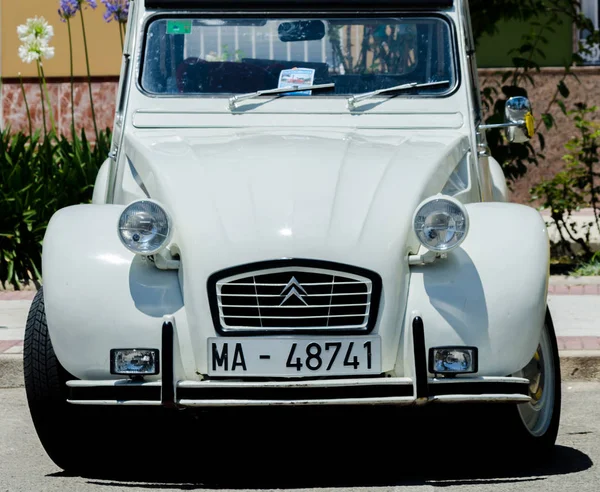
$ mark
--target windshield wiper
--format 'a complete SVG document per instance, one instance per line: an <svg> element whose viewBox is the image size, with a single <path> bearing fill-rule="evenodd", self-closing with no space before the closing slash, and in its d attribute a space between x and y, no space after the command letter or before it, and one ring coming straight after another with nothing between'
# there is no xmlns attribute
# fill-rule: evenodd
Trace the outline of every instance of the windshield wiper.
<svg viewBox="0 0 600 492"><path fill-rule="evenodd" d="M425 83L419 83L415 82L382 89L366 93L355 95L347 99L347 108L351 111L355 109L355 103L368 99L384 93L400 91L416 88L424 88L449 85L450 81L446 80L442 81Z"/></svg>
<svg viewBox="0 0 600 492"><path fill-rule="evenodd" d="M326 84L302 86L296 85L289 87L263 90L231 97L229 100L228 110L232 111L236 109L236 103L249 99L258 97L262 95L281 94L305 91L308 90L318 90L331 88L335 88L335 83L328 83Z"/></svg>

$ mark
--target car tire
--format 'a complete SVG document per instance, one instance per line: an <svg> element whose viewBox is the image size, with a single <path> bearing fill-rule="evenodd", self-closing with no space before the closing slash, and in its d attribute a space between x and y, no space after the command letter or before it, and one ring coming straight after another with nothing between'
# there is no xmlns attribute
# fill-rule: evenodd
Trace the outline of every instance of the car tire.
<svg viewBox="0 0 600 492"><path fill-rule="evenodd" d="M54 352L48 331L45 312L43 289L39 289L34 298L27 319L24 342L24 376L27 399L33 423L39 438L45 450L54 463L65 471L80 471L82 467L82 450L81 443L83 410L67 403L67 391L66 380L75 379L60 364Z"/></svg>
<svg viewBox="0 0 600 492"><path fill-rule="evenodd" d="M512 376L524 377L530 380L529 392L532 399L531 403L526 403L510 406L505 420L506 426L502 426L506 443L512 449L531 460L546 458L553 452L559 429L561 409L561 391L560 362L556 337L551 315L547 308L544 326L542 331L538 348L531 361L520 371Z"/></svg>

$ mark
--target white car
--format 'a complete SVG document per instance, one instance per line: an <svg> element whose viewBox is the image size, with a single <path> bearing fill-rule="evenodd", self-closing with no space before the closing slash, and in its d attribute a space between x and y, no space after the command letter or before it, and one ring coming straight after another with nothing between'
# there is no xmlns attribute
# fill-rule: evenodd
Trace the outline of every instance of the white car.
<svg viewBox="0 0 600 492"><path fill-rule="evenodd" d="M547 302L549 247L545 223L535 209L508 202L503 171L486 146L473 43L466 0L362 0L285 2L281 0L135 0L131 7L118 96L112 152L98 173L92 203L58 210L49 224L43 247L43 285L32 306L25 339L25 378L32 418L45 449L58 466L71 471L82 464L81 426L71 424L90 406L155 406L178 409L287 405L410 405L487 402L504 408L513 448L539 455L553 449L559 425L561 393L557 345ZM534 134L528 99L516 97L506 103L506 137L524 143Z"/></svg>

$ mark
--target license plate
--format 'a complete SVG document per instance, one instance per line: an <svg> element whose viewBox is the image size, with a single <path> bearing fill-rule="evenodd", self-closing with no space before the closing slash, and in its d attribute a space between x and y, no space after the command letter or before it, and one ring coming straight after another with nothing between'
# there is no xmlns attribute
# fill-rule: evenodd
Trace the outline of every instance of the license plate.
<svg viewBox="0 0 600 492"><path fill-rule="evenodd" d="M380 337L327 338L302 337L288 338L228 338L209 338L208 343L208 373L212 376L259 376L282 377L354 375L381 374L381 346Z"/></svg>

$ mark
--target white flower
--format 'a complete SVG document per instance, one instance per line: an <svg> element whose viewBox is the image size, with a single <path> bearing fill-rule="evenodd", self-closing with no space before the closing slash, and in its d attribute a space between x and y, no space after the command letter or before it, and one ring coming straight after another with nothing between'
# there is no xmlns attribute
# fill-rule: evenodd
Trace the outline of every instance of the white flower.
<svg viewBox="0 0 600 492"><path fill-rule="evenodd" d="M53 37L54 33L53 27L42 17L36 17L27 19L26 23L17 27L17 32L19 39L23 44L19 47L18 52L19 56L24 63L31 63L35 61L39 62L43 59L51 59L54 55L54 48L49 46L49 40Z"/></svg>
<svg viewBox="0 0 600 492"><path fill-rule="evenodd" d="M17 33L20 41L25 42L26 39L32 36L39 39L46 41L46 43L50 41L54 34L53 26L49 25L44 17L36 17L27 19L26 23L17 27Z"/></svg>
<svg viewBox="0 0 600 492"><path fill-rule="evenodd" d="M46 40L45 40L31 35L22 39L23 43L18 49L18 54L22 61L26 63L31 63L35 61L40 61L43 59L49 59L54 57L55 51L54 47L49 46Z"/></svg>

